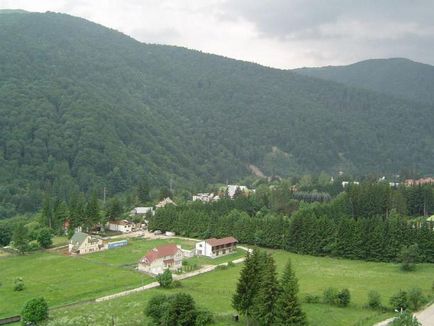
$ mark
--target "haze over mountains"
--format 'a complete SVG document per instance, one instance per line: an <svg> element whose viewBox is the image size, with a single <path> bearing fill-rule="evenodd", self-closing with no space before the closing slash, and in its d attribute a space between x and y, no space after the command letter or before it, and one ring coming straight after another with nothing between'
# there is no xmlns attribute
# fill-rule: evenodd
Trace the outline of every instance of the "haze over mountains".
<svg viewBox="0 0 434 326"><path fill-rule="evenodd" d="M123 34L76 17L52 13L39 14L7 11L0 15L0 166L0 217L36 209L45 190L63 198L78 190L88 192L106 187L111 195L127 190L144 174L148 177L152 185L166 185L171 178L176 184L198 189L209 183L233 181L250 174L248 164L254 164L267 175L277 174L282 176L323 171L334 173L341 170L355 174L378 173L397 173L407 168L425 174L431 173L434 160L434 119L432 83L433 67L400 59L367 61L346 67L332 67L291 71L279 70L177 47L143 44Z"/></svg>

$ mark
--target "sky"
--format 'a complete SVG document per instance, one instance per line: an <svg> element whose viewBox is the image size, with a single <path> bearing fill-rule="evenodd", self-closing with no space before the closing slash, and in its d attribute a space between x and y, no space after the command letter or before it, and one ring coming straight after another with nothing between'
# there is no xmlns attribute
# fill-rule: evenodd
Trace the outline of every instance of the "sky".
<svg viewBox="0 0 434 326"><path fill-rule="evenodd" d="M434 65L434 1L428 0L269 0L76 0L0 0L0 9L21 9L40 12L51 11L65 13L81 17L120 31L142 42L175 45L203 51L273 67L286 69L308 66L343 65L371 58L403 57Z"/></svg>

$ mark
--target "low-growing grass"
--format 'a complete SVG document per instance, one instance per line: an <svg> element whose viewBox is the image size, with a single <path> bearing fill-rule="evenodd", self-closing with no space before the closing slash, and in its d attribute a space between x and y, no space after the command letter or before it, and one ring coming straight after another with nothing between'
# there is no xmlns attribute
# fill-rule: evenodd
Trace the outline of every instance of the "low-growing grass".
<svg viewBox="0 0 434 326"><path fill-rule="evenodd" d="M415 272L409 273L401 272L398 265L394 264L355 261L298 255L278 250L272 252L280 273L290 257L296 274L299 279L300 289L299 297L303 298L308 293L321 296L324 289L334 287L338 289L347 288L351 291L351 303L346 309L324 304L302 304L311 325L338 326L351 325L366 326L390 317L392 313L384 313L363 308L367 301L367 293L374 289L381 294L383 304L388 305L389 297L400 289L408 289L414 287L421 287L426 295L430 293L434 275L434 264L420 264ZM238 265L223 270L219 270L181 281L183 287L175 289L165 290L158 288L109 301L96 304L86 304L52 311L52 318L90 318L93 325L105 325L113 317L116 325L144 325L147 321L143 313L148 300L155 294L164 293L187 292L193 296L197 304L210 310L217 316L217 325L227 325L238 324L231 321L231 317L234 312L231 302L242 265Z"/></svg>
<svg viewBox="0 0 434 326"><path fill-rule="evenodd" d="M26 301L33 298L41 296L45 297L50 307L58 306L63 304L87 300L133 288L150 283L155 279L147 275L134 270L139 259L149 250L159 245L171 242L191 247L191 241L177 240L149 240L129 239L129 245L124 247L81 256L67 256L54 252L37 252L22 256L0 257L0 308L0 318L18 314ZM13 290L14 281L16 277L23 277L25 289L19 292Z"/></svg>

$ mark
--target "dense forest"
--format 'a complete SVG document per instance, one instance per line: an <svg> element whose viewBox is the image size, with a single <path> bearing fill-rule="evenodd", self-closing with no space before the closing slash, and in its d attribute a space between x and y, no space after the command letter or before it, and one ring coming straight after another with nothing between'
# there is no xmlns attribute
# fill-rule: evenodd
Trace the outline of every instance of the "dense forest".
<svg viewBox="0 0 434 326"><path fill-rule="evenodd" d="M394 262L398 261L401 250L410 246L417 246L417 261L434 263L434 222L429 222L424 219L410 219L408 215L415 216L434 211L434 199L432 186L426 186L391 188L388 184L367 182L360 185L351 185L329 202L308 202L296 200L288 185L283 183L269 191L266 187L260 187L254 195L248 196L239 195L235 200L225 199L209 204L195 202L176 207L172 206L159 210L151 220L149 226L150 230L172 231L184 236L203 238L233 236L243 243L272 248L279 248L298 253L322 256L333 256L354 259Z"/></svg>
<svg viewBox="0 0 434 326"><path fill-rule="evenodd" d="M432 172L434 131L430 124L434 119L434 111L429 105L398 99L370 91L356 89L287 71L269 68L177 47L144 44L120 33L82 19L62 14L13 12L0 13L0 166L0 219L40 209L46 194L60 201L70 202L75 194L82 192L89 197L93 192L101 199L104 188L108 197L130 191L145 176L152 187L168 186L170 180L177 188L199 190L212 183L238 180L250 174L248 165L253 164L267 175L291 176L324 171L334 174L341 170L353 174L380 173L397 173L402 169L428 174Z"/></svg>
<svg viewBox="0 0 434 326"><path fill-rule="evenodd" d="M371 59L345 66L331 66L316 68L305 68L295 69L294 71L304 75L338 82L350 86L376 91L396 97L427 104L434 105L434 67L430 65L416 62L402 58L392 58L390 59Z"/></svg>

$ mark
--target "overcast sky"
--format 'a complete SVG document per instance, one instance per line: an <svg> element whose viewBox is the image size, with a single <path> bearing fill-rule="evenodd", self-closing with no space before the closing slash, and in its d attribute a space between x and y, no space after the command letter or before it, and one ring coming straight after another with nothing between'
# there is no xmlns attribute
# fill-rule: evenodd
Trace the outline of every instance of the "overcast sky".
<svg viewBox="0 0 434 326"><path fill-rule="evenodd" d="M342 65L370 58L404 57L434 65L434 0L358 0L193 0L4 0L0 0L0 8L18 8L30 11L52 11L66 13L84 18L118 30L143 42L177 45L280 68L293 68L307 66Z"/></svg>

